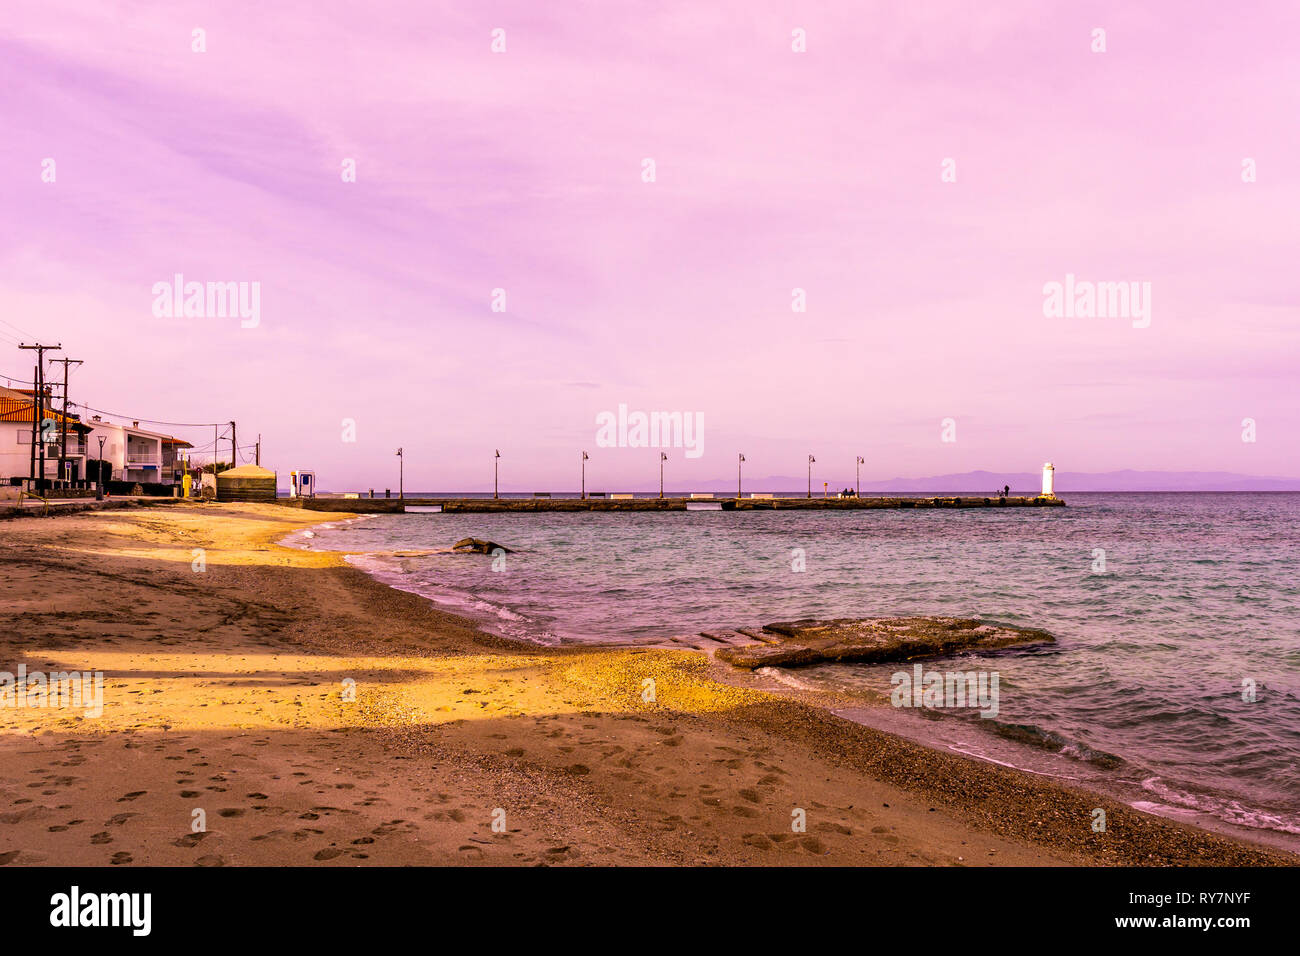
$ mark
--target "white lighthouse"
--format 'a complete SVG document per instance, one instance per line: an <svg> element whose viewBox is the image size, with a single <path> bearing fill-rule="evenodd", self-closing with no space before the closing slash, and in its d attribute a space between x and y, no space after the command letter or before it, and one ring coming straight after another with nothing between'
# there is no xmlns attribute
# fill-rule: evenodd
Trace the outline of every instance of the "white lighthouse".
<svg viewBox="0 0 1300 956"><path fill-rule="evenodd" d="M1041 496L1047 498L1054 498L1054 465L1050 462L1043 464L1042 481L1042 489Z"/></svg>

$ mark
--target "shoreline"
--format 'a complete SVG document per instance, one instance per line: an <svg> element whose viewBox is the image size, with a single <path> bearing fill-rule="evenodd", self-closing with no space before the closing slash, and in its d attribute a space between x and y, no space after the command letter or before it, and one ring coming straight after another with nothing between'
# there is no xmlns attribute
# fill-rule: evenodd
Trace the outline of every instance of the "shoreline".
<svg viewBox="0 0 1300 956"><path fill-rule="evenodd" d="M932 749L794 698L746 686L703 652L602 646L529 646L490 634L426 598L382 584L335 552L303 550L274 543L291 532L346 517L266 505L179 505L165 510L100 512L7 522L0 533L0 578L6 585L3 662L102 668L108 706L98 721L57 711L0 708L5 768L0 774L0 862L22 864L454 863L1207 865L1296 865L1300 856L1136 810L1119 801L989 762ZM1106 809L1108 832L1093 833L1091 811ZM194 809L208 812L208 831L190 832ZM340 684L355 679L356 702L344 702ZM207 555L203 575L191 569L196 547ZM792 810L806 813L806 830L791 829ZM654 680L656 700L643 701L645 680ZM503 833L491 827L497 809L507 822Z"/></svg>
<svg viewBox="0 0 1300 956"><path fill-rule="evenodd" d="M849 690L817 685L798 676L802 668L761 667L762 680L724 664L712 674L721 683L790 697L844 719L912 742L938 752L959 754L975 762L1000 766L1122 802L1135 810L1247 842L1291 853L1300 853L1300 834L1277 827L1240 822L1206 807L1218 806L1252 819L1275 819L1270 811L1244 808L1234 799L1195 790L1170 789L1157 771L1140 769L1107 753L1095 754L1080 742L1065 741L1059 751L1017 742L981 721L955 723L942 712L898 712L888 706L888 690ZM690 647L714 660L713 652L690 640L690 635L662 639L577 636L572 628L564 628L567 637L545 632L550 641L528 627L520 628L518 615L497 597L492 602L473 592L411 582L384 559L409 556L407 551L339 551L325 547L381 584L421 597L496 637L534 647L675 648ZM1060 754L1079 749L1121 765L1105 771L1085 757L1075 762ZM362 515L313 526L318 529L335 528L375 517ZM302 548L321 549L320 535L302 541Z"/></svg>

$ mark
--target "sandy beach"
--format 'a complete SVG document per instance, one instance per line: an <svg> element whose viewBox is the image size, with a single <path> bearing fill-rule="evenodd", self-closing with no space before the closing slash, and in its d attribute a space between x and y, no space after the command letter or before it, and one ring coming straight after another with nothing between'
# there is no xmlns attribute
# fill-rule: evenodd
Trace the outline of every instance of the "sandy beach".
<svg viewBox="0 0 1300 956"><path fill-rule="evenodd" d="M0 865L163 865L591 865L1295 865L1297 857L1142 813L1111 800L1017 771L932 750L847 721L793 697L768 693L702 652L611 648L547 648L502 641L417 596L380 585L335 554L300 551L275 543L289 532L338 517L267 505L179 504L0 522L0 671L103 671L104 713L25 707L0 709ZM1107 832L1091 830L1096 807L1106 810ZM642 700L645 679L654 679L655 701Z"/></svg>

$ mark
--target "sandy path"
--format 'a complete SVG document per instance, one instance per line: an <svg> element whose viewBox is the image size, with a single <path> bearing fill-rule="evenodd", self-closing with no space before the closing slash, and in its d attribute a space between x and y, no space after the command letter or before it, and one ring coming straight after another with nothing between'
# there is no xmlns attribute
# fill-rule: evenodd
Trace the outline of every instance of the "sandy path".
<svg viewBox="0 0 1300 956"><path fill-rule="evenodd" d="M99 670L105 673L105 707L98 719L71 709L0 708L0 864L505 864L608 863L986 864L1291 862L1295 859L1164 821L1014 772L934 752L758 691L716 681L724 667L690 651L529 649L497 640L416 597L382 587L334 556L280 548L272 540L323 517L277 506L184 505L0 522L0 670ZM1091 833L1093 806L1107 807L1111 832ZM656 703L641 701L644 679L655 680ZM206 818L206 831L192 832L196 810ZM803 832L791 828L797 810L807 818ZM195 571L195 549L201 549L206 569Z"/></svg>

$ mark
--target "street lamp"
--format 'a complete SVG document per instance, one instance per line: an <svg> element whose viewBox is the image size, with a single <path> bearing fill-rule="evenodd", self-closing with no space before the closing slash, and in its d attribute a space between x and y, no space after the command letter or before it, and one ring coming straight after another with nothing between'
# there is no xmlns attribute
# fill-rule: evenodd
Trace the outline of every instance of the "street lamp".
<svg viewBox="0 0 1300 956"><path fill-rule="evenodd" d="M582 500L585 500L585 463L589 458L588 453L584 450L581 454L581 490L580 494Z"/></svg>
<svg viewBox="0 0 1300 956"><path fill-rule="evenodd" d="M107 436L101 435L98 436L99 448L99 458L97 466L97 483L96 500L103 500L104 493L103 484L103 447Z"/></svg>
<svg viewBox="0 0 1300 956"><path fill-rule="evenodd" d="M861 456L856 456L856 474L855 497L860 497L860 467L864 462L864 458Z"/></svg>
<svg viewBox="0 0 1300 956"><path fill-rule="evenodd" d="M501 456L498 448L494 454L494 499L498 499L499 460Z"/></svg>
<svg viewBox="0 0 1300 956"><path fill-rule="evenodd" d="M741 486L741 464L746 460L744 455L741 452L738 456L738 487L737 498L738 500L742 497Z"/></svg>
<svg viewBox="0 0 1300 956"><path fill-rule="evenodd" d="M807 497L811 500L811 465L816 461L814 456L811 453L808 457L808 486Z"/></svg>
<svg viewBox="0 0 1300 956"><path fill-rule="evenodd" d="M666 453L661 452L660 459L660 487L659 498L663 500L664 494L664 463L667 459Z"/></svg>
<svg viewBox="0 0 1300 956"><path fill-rule="evenodd" d="M404 461L403 448L399 447L396 451L396 455L399 459L399 499L404 498Z"/></svg>

